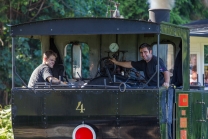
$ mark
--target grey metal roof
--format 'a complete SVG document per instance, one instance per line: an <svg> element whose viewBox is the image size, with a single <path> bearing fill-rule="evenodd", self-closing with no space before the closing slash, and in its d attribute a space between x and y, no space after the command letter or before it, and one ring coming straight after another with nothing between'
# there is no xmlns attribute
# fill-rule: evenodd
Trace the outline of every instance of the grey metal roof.
<svg viewBox="0 0 208 139"><path fill-rule="evenodd" d="M202 19L204 20L199 20L191 22L187 24L182 25L185 26L189 28L190 28L190 36L197 36L204 37L208 37L208 19Z"/></svg>
<svg viewBox="0 0 208 139"><path fill-rule="evenodd" d="M156 23L142 21L136 20L118 19L116 18L66 18L64 19L57 19L40 21L21 24L19 25L15 25L11 26L11 36L15 36L34 35L71 35L90 34L129 34L150 33L160 33L160 25Z"/></svg>

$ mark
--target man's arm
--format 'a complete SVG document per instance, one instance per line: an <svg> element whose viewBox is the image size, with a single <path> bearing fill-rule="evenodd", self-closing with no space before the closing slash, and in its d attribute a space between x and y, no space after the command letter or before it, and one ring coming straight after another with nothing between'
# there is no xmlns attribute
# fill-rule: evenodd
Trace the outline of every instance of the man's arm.
<svg viewBox="0 0 208 139"><path fill-rule="evenodd" d="M133 68L131 64L131 62L122 62L118 61L114 58L110 59L110 61L111 61L116 65L121 66L127 68Z"/></svg>
<svg viewBox="0 0 208 139"><path fill-rule="evenodd" d="M54 84L60 84L65 85L65 83L54 77L50 76L51 77L47 77L47 79L48 81L53 83Z"/></svg>
<svg viewBox="0 0 208 139"><path fill-rule="evenodd" d="M165 71L163 72L165 81L163 84L164 87L168 88L169 86L170 78L169 71Z"/></svg>

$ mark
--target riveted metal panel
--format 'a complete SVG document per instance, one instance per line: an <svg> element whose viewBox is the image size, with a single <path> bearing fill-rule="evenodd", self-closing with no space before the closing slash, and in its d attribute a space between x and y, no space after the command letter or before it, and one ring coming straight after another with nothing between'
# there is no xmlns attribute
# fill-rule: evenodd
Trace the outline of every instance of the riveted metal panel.
<svg viewBox="0 0 208 139"><path fill-rule="evenodd" d="M13 91L13 97L15 101L13 103L14 114L16 115L39 116L43 114L49 116L54 116L52 115L58 116L75 115L73 116L95 115L115 115L116 113L116 100L117 96L116 91L110 90L112 91L102 90L75 90L77 89L69 90L59 90L46 89L42 90L36 90L35 92L32 90L25 90Z"/></svg>
<svg viewBox="0 0 208 139"><path fill-rule="evenodd" d="M156 103L153 103L157 100L158 90L144 90L146 91L138 90L126 90L125 92L121 92L117 89L106 90L104 89L96 89L92 90L88 89L40 89L35 90L23 89L15 90L14 88L12 97L16 99L13 102L12 118L14 134L16 138L24 139L29 137L34 138L71 138L73 129L78 125L83 123L91 125L97 132L97 137L105 139L117 138L119 137L125 139L140 138L160 139L160 134L159 121ZM28 106L22 106L24 105L18 101L26 102ZM30 110L30 108L38 110L35 112ZM149 132L153 132L150 136ZM142 100L145 103L141 103ZM81 108L82 103L83 107Z"/></svg>
<svg viewBox="0 0 208 139"><path fill-rule="evenodd" d="M116 91L98 90L64 90L60 91L52 91L48 97L46 99L46 113L48 116L59 115L59 116L64 115L78 116L93 115L115 115L116 113L116 102L115 104L116 98Z"/></svg>
<svg viewBox="0 0 208 139"><path fill-rule="evenodd" d="M118 113L118 114L123 115L132 115L149 116L158 116L158 110L159 104L158 106L159 98L158 100L159 91L156 89L150 89L152 90L145 89L141 89L139 90L127 90L124 92L119 93L119 98L118 102L120 107Z"/></svg>
<svg viewBox="0 0 208 139"><path fill-rule="evenodd" d="M47 93L47 91L46 91L42 93L35 94L34 91L30 90L12 90L12 111L14 118L17 115L26 115L37 116L42 114L43 110L43 108L45 96Z"/></svg>

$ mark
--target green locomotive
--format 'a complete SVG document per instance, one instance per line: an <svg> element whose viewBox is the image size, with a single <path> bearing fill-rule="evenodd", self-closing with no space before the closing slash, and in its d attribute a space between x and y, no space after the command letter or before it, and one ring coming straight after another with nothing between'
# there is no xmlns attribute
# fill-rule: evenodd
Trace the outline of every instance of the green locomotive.
<svg viewBox="0 0 208 139"><path fill-rule="evenodd" d="M143 21L111 18L69 18L67 19L58 19L33 22L16 25L11 26L13 60L12 105L12 120L15 139L44 139L48 138L53 139L165 139L169 138L184 139L204 139L208 138L208 132L206 119L208 118L207 93L200 85L189 86L189 29L181 26L178 26L163 22L157 23ZM54 85L50 83L40 83L32 88L28 88L26 83L22 82L25 87L16 87L14 79L16 77L21 78L15 70L15 55L16 37L23 37L40 40L42 52L51 49L51 45L55 46L62 62L59 66L63 69L58 76L61 80L69 82L66 85ZM182 41L182 76L182 86L176 88L173 86L168 89L159 86L159 79L157 86L147 86L147 81L142 77L142 72L138 71L139 76L135 76L131 69L122 68L111 63L108 59L114 57L121 61L136 61L140 59L138 51L138 46L145 42L150 43L153 48L154 55L159 55L163 60L167 66L172 78L173 74L174 61L180 49L179 45ZM115 51L112 45L116 45Z"/></svg>

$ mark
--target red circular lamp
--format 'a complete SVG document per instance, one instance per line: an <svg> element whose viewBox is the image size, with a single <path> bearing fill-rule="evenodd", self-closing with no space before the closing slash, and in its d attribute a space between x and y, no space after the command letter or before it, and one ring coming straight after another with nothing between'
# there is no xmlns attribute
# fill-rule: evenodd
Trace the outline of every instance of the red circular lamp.
<svg viewBox="0 0 208 139"><path fill-rule="evenodd" d="M83 124L78 126L73 130L72 138L75 139L96 139L95 131L94 130L91 126Z"/></svg>

